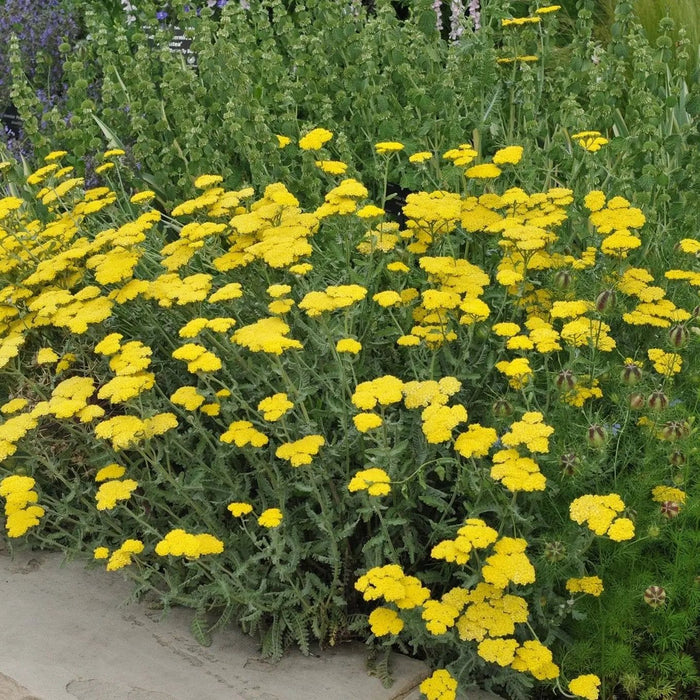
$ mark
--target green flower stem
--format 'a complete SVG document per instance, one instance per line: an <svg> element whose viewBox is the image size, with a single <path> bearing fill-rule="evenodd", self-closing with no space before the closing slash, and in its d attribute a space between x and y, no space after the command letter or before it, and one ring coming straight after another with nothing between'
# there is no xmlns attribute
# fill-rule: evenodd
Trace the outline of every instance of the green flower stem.
<svg viewBox="0 0 700 700"><path fill-rule="evenodd" d="M277 355L271 355L271 359L274 365L276 366L286 385L287 390L295 399L298 397L299 391L288 375L279 356ZM294 404L299 406L307 425L311 426L312 422L305 406L303 402L298 402L298 398Z"/></svg>
<svg viewBox="0 0 700 700"><path fill-rule="evenodd" d="M394 545L381 511L380 507L375 502L371 501L371 505L373 510L377 516L379 521L381 530L389 547L392 558L392 563L400 564L400 558ZM373 497L368 496L371 500Z"/></svg>

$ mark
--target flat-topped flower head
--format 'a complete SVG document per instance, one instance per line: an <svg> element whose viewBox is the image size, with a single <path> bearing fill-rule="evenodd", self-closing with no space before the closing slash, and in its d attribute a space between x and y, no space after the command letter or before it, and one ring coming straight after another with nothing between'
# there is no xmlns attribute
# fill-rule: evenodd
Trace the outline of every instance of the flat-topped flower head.
<svg viewBox="0 0 700 700"><path fill-rule="evenodd" d="M380 142L375 144L375 150L379 155L383 155L396 152L403 150L405 146L402 143L393 141L386 141L384 142Z"/></svg>
<svg viewBox="0 0 700 700"><path fill-rule="evenodd" d="M270 529L274 529L280 525L283 519L283 514L281 510L277 508L269 508L262 512L258 519L258 524L263 527Z"/></svg>
<svg viewBox="0 0 700 700"><path fill-rule="evenodd" d="M333 138L333 133L327 129L321 128L315 128L299 140L298 145L303 150L317 150Z"/></svg>
<svg viewBox="0 0 700 700"><path fill-rule="evenodd" d="M370 496L383 496L389 494L391 490L390 483L390 476L382 469L373 467L367 469L358 471L349 483L348 488L349 492L354 492L362 490L366 490Z"/></svg>

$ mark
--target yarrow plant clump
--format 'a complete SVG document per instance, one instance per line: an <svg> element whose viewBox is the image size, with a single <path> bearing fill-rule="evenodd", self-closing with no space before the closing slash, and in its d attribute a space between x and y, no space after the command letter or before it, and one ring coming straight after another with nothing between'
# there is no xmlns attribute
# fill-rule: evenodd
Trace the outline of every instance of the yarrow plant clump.
<svg viewBox="0 0 700 700"><path fill-rule="evenodd" d="M54 151L26 177L10 160L0 176L0 366L11 380L0 383L0 485L7 535L84 552L161 596L197 608L196 635L208 635L204 612L221 610L221 625L236 616L249 632L263 634L265 653L278 657L291 639L305 650L312 636L326 643L351 634L370 636L375 646L421 649L437 670L420 685L426 698L453 698L476 677L525 696L534 681L586 698L596 697L616 679L605 659L581 651L599 643L595 615L622 607L639 616L674 614L683 599L671 573L691 582L682 539L691 530L697 492L693 471L695 345L698 329L695 247L687 243L656 258L645 213L598 182L517 186L519 169L538 156L530 145L467 143L433 154L396 139L374 142L371 155L383 166L420 178L393 222L386 190L377 194L336 166L344 148L341 135L317 126L296 142L282 133L271 137L286 159L297 159L319 189L316 199L279 181L257 189L210 171L194 176L180 202L165 211L143 187L135 188L120 148L107 150L96 187L71 176L64 151ZM573 151L585 176L607 149ZM643 594L652 586L665 592L653 611ZM665 274L659 261L672 261L682 273ZM655 558L654 571L630 557ZM509 31L528 30L529 22L508 23Z"/></svg>

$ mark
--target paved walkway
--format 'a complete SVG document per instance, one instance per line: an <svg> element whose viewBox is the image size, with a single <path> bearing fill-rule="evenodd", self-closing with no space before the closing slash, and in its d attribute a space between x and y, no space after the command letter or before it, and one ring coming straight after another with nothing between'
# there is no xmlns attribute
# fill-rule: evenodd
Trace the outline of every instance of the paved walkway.
<svg viewBox="0 0 700 700"><path fill-rule="evenodd" d="M365 671L365 647L358 643L322 651L316 656L305 657L292 651L275 665L260 658L256 642L233 629L216 633L211 647L203 648L189 634L192 611L174 608L166 617L142 604L126 604L131 585L117 573L85 569L78 563L63 565L61 555L41 552L17 554L12 560L6 552L0 550L0 700L418 700L421 696L416 686L430 673L423 663L397 654L393 664L395 683L389 690ZM492 695L478 691L468 695L468 700L498 700Z"/></svg>

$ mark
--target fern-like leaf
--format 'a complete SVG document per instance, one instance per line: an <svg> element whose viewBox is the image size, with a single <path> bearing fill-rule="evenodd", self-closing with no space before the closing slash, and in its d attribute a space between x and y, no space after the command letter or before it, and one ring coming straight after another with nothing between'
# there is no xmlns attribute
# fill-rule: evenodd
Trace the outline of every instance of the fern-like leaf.
<svg viewBox="0 0 700 700"><path fill-rule="evenodd" d="M190 629L193 636L200 645L204 647L209 647L212 643L212 638L203 611L197 610L190 626Z"/></svg>

